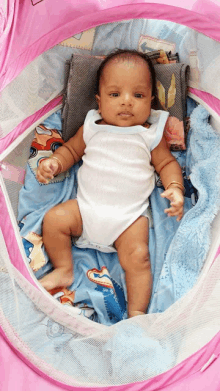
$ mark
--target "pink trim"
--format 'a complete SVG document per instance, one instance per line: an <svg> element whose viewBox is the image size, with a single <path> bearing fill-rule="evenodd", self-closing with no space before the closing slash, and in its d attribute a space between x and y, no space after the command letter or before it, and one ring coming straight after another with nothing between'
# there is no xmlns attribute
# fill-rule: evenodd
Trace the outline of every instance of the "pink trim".
<svg viewBox="0 0 220 391"><path fill-rule="evenodd" d="M8 58L1 70L2 76L0 83L0 91L15 78L25 67L28 64L45 51L62 41L76 34L102 24L125 20L141 18L155 19L172 21L189 27L208 36L213 39L220 41L220 24L215 21L210 22L209 18L203 15L177 7L161 4L143 3L122 5L99 11L96 10L100 8L100 2L97 0L97 4L93 3L83 5L80 3L71 9L67 20L71 20L70 15L72 14L73 21L65 22L60 19L56 26L51 23L51 31L45 31L45 28L48 28L47 20L44 20L44 14L38 15L38 35L42 29L41 35L36 41L36 36L31 35L30 30L30 39L27 34L25 36L27 43L26 48L22 43L23 52L19 52L19 48L18 41L20 36L16 37L15 33L12 35L9 46L5 45L4 52L10 55L10 61ZM22 25L22 20L28 19L26 14L18 9L18 13L16 22ZM111 3L106 2L106 8ZM21 31L26 31L23 25ZM81 15L86 11L87 15ZM12 50L15 45L16 51ZM13 43L12 38L16 41ZM40 6L37 10L40 11ZM66 16L69 14L66 11ZM32 18L33 14L29 16Z"/></svg>
<svg viewBox="0 0 220 391"><path fill-rule="evenodd" d="M22 391L28 390L35 391L60 391L65 388L54 384L51 381L41 377L41 374L37 373L31 365L28 360L24 359L24 358L20 352L14 348L10 341L3 333L0 328L0 360L1 364L0 371L0 383L1 391L13 391L11 390Z"/></svg>
<svg viewBox="0 0 220 391"><path fill-rule="evenodd" d="M7 162L2 161L1 163L0 161L0 170L2 173L3 178L21 184L25 183L24 182L25 175L25 171L23 168L12 165Z"/></svg>
<svg viewBox="0 0 220 391"><path fill-rule="evenodd" d="M215 260L220 254L220 245L215 256Z"/></svg>
<svg viewBox="0 0 220 391"><path fill-rule="evenodd" d="M19 248L10 216L8 210L4 195L0 187L0 206L1 214L0 223L0 227L2 231L6 245L9 256L12 263L22 274L30 283L38 288L28 271Z"/></svg>
<svg viewBox="0 0 220 391"><path fill-rule="evenodd" d="M210 269L214 263L217 259L220 254L220 245L216 253L210 266Z"/></svg>
<svg viewBox="0 0 220 391"><path fill-rule="evenodd" d="M42 359L32 351L28 344L23 341L11 325L5 316L0 312L0 343L1 341L1 335L6 340L9 345L20 359L33 370L37 373L43 378L50 381L51 383L59 385L63 385L62 380L68 382L69 384L74 383L77 385L78 381L74 381L74 377L69 375L65 374L52 366ZM69 321L67 324L73 325L78 323L78 326L84 326L80 320L80 315L77 319L69 315L68 314ZM50 313L56 316L58 311L51 305L51 309ZM71 386L65 385L65 389L71 390L74 389L80 390L78 389L80 388ZM91 329L90 335L91 337L91 333L97 332L97 329ZM0 367L0 386L1 384L1 365ZM59 318L61 316L63 311L58 310L61 314L60 313ZM56 380L59 374L60 381ZM15 376L14 381L17 381L17 376ZM18 391L17 385L14 390ZM25 390L21 386L21 391ZM0 351L0 358L1 356L1 349ZM51 375L47 375L48 372ZM41 292L41 296L43 295ZM10 375L11 377L11 370Z"/></svg>
<svg viewBox="0 0 220 391"><path fill-rule="evenodd" d="M76 387L66 385L51 378L39 369L23 355L23 351L29 350L22 340L17 343L22 344L23 348L19 350L12 343L0 326L0 332L2 339L0 338L1 347L0 351L1 365L1 379L6 379L15 385L11 389L18 391L24 391L24 382L27 389L30 385L32 391L38 390L47 391L65 390L74 391L89 391L87 390L100 391L155 391L159 390L170 391L181 391L192 390L207 391L208 388L212 391L219 391L219 377L215 375L219 373L220 361L220 332L206 345L189 358L170 370L147 381L119 386L101 387ZM216 359L202 371L200 370L205 367L210 358L215 356ZM1 389L1 391L9 390L7 383L5 389ZM10 375L8 364L10 361ZM35 387L35 380L37 380L37 386ZM19 374L23 377L19 379ZM48 367L48 364L44 364ZM35 356L32 352L33 357Z"/></svg>
<svg viewBox="0 0 220 391"><path fill-rule="evenodd" d="M217 2L218 1L220 0L212 0L213 1L207 0L197 0L195 4L192 5L192 10L201 14L208 16L212 21L214 20L217 22L219 22L220 14L219 2L217 5ZM214 3L215 1L216 1L216 3Z"/></svg>
<svg viewBox="0 0 220 391"><path fill-rule="evenodd" d="M39 120L41 119L41 117L48 113L51 110L57 106L62 103L63 96L58 96L42 108L32 115L27 118L23 121L7 135L3 138L0 141L0 153L1 153L6 150L7 147L12 144L12 142L34 123Z"/></svg>
<svg viewBox="0 0 220 391"><path fill-rule="evenodd" d="M22 345L19 349L12 344L11 340L7 336L2 328L0 326L0 342L5 340L8 346L12 349L13 355L11 353L10 355L13 361L10 360L10 367L6 360L6 366L2 374L2 378L5 379L8 372L7 378L9 382L15 386L9 389L7 384L4 391L8 390L10 391L14 390L18 391L22 391L29 388L31 384L31 391L36 390L54 391L63 389L71 391L74 390L83 390L83 388L69 386L55 380L47 375L43 372L35 365L25 357L28 355L39 362L52 374L54 370L53 367L37 357L23 341L20 341L19 337L13 332L13 339L18 345ZM11 371L13 363L17 364L17 370L13 377ZM25 371L27 375L27 378L23 378L23 371ZM36 385L33 381L33 378L39 382ZM5 356L2 357L1 363L5 360ZM1 358L2 349L0 351L0 356ZM27 379L31 383L29 384L27 383ZM67 380L68 379L69 375L66 375ZM20 373L20 381L18 381ZM26 355L23 354L24 350ZM1 375L1 368L0 373ZM1 379L0 382L1 385Z"/></svg>
<svg viewBox="0 0 220 391"><path fill-rule="evenodd" d="M190 92L199 98L205 103L213 110L219 115L220 115L220 100L214 96L208 93L194 88L190 88L189 91Z"/></svg>

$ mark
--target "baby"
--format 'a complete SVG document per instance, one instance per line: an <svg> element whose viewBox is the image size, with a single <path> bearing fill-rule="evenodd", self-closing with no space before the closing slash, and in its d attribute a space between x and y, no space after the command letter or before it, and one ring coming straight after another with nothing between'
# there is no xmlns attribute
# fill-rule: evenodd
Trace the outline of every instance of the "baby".
<svg viewBox="0 0 220 391"><path fill-rule="evenodd" d="M165 190L161 195L170 201L170 207L164 210L170 216L177 216L178 221L182 218L184 200L183 193L184 189L181 168L168 149L163 133L168 113L151 109L152 102L156 93L156 85L154 69L149 59L144 54L134 51L125 50L112 53L103 61L98 72L98 84L96 97L99 109L89 111L84 123L73 137L56 151L51 157L42 161L39 165L37 176L38 182L47 183L55 176L68 169L82 158L83 163L78 172L78 185L77 198L55 206L46 214L43 223L43 241L54 270L40 280L45 289L50 290L56 287L68 287L73 281L73 270L71 237L75 238L77 247L90 247L106 252L117 251L120 263L125 273L128 303L128 317L145 314L151 297L152 279L148 246L149 216L149 197L155 186L155 171L159 174Z"/></svg>

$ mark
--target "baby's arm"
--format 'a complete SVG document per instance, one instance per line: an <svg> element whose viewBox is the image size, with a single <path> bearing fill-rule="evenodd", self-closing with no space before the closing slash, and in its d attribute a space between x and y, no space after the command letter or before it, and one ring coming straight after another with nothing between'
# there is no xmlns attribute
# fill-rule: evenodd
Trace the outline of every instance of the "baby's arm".
<svg viewBox="0 0 220 391"><path fill-rule="evenodd" d="M83 139L83 126L81 126L77 132L70 140L65 143L60 147L55 152L51 157L41 161L38 168L36 177L38 181L42 183L48 183L55 176L62 172L67 170L80 160L83 155L86 146Z"/></svg>
<svg viewBox="0 0 220 391"><path fill-rule="evenodd" d="M160 196L165 197L170 200L170 208L164 210L169 216L177 216L177 222L182 218L183 214L184 196L183 197L184 191L183 180L181 168L176 160L171 153L167 145L164 136L161 141L157 147L152 151L151 160L154 167L158 174L159 174L165 190Z"/></svg>

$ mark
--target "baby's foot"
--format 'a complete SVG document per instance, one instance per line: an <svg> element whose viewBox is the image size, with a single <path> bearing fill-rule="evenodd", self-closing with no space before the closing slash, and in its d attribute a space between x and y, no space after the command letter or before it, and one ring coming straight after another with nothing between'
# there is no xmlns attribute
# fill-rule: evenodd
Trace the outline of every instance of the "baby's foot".
<svg viewBox="0 0 220 391"><path fill-rule="evenodd" d="M60 268L56 268L50 273L45 276L41 279L39 281L46 290L49 291L55 288L62 287L69 287L73 282L73 274L72 270L68 269Z"/></svg>

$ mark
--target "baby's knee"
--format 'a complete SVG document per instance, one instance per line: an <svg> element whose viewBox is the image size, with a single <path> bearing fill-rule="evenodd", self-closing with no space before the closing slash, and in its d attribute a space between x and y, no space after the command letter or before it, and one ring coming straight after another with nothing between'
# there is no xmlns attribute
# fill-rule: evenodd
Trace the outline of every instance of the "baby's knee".
<svg viewBox="0 0 220 391"><path fill-rule="evenodd" d="M56 227L56 228L59 227L62 221L62 214L63 216L62 206L59 205L52 208L48 211L46 213L43 220L43 228L45 229L49 228L50 230Z"/></svg>
<svg viewBox="0 0 220 391"><path fill-rule="evenodd" d="M126 262L129 269L133 269L136 271L146 271L151 269L149 252L148 247L148 246L144 244L145 245L138 245L133 248L129 253L127 259L128 262Z"/></svg>
<svg viewBox="0 0 220 391"><path fill-rule="evenodd" d="M82 224L81 220L75 210L71 210L71 205L64 204L66 205L61 204L54 207L48 211L45 215L43 222L43 234L49 231L53 233L59 233L71 236L75 236L77 237L81 235L82 231Z"/></svg>

